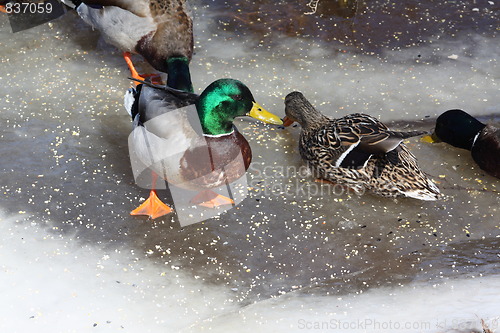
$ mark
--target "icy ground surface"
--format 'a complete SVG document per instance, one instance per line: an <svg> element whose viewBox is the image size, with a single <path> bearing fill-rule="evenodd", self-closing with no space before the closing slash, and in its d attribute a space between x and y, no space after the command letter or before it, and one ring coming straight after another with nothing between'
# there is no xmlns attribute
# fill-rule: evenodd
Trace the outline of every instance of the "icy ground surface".
<svg viewBox="0 0 500 333"><path fill-rule="evenodd" d="M0 274L2 302L0 330L7 332L143 332L212 331L284 332L323 331L466 332L480 328L480 317L498 331L500 273L498 249L500 245L500 181L485 174L473 163L468 152L440 144L427 144L414 137L407 143L423 168L436 181L445 196L438 202L399 200L328 192L328 187L313 183L310 177L296 174L301 165L297 149L298 127L283 130L242 118L235 123L251 144L254 158L248 174L249 196L240 205L216 218L181 228L173 215L151 221L128 214L149 192L134 185L126 143L132 124L122 105L124 93L129 86L128 72L119 51L101 41L100 36L71 12L56 21L12 35L6 15L0 16L0 77L2 81L0 166L1 212ZM483 120L500 126L498 15L499 5L496 1L446 2L428 8L410 0L405 5L379 1L361 2L348 18L338 16L344 12L322 0L314 15L302 15L310 9L303 4L261 1L232 6L221 1L201 1L194 4L196 51L191 66L194 85L198 92L218 77L234 77L248 84L258 102L273 113L284 116L283 98L289 91L300 90L325 114L335 117L359 111L373 115L397 129L431 129L435 117L449 108L462 108ZM168 202L168 192L158 194ZM136 57L143 70L149 68Z"/></svg>

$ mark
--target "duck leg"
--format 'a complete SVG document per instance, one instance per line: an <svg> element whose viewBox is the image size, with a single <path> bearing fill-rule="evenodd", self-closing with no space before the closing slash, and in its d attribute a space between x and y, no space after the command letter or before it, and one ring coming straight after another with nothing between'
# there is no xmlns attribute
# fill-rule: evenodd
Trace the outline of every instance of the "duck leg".
<svg viewBox="0 0 500 333"><path fill-rule="evenodd" d="M5 5L0 5L0 12L4 13L8 13L7 12Z"/></svg>
<svg viewBox="0 0 500 333"><path fill-rule="evenodd" d="M174 210L161 201L158 197L154 188L151 189L149 198L138 207L129 213L132 215L144 215L148 216L152 219L154 219L170 213ZM152 180L153 188L156 183L157 177L156 173L152 172Z"/></svg>
<svg viewBox="0 0 500 333"><path fill-rule="evenodd" d="M210 190L206 190L201 192L191 199L190 203L194 204L209 208L213 208L225 205L234 205L234 201L232 199L216 193Z"/></svg>
<svg viewBox="0 0 500 333"><path fill-rule="evenodd" d="M162 84L161 78L159 74L139 74L136 69L131 59L131 54L128 52L123 52L123 56L127 64L133 78L144 81L146 77L150 77L151 78L151 82L155 84Z"/></svg>

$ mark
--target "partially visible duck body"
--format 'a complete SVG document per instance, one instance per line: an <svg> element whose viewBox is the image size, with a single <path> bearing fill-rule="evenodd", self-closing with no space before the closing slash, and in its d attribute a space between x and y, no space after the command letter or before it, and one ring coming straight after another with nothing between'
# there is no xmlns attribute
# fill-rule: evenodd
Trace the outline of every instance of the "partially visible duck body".
<svg viewBox="0 0 500 333"><path fill-rule="evenodd" d="M446 111L437 118L433 137L449 144L459 148L470 150L472 157L479 167L493 177L500 178L500 129L488 124L484 124L464 111L457 109Z"/></svg>
<svg viewBox="0 0 500 333"><path fill-rule="evenodd" d="M402 142L406 138L426 133L421 131L407 132L390 131L383 123L368 115L358 113L335 119L328 118L315 109L300 92L292 92L285 97L285 108L286 116L284 120L285 126L297 121L303 127L300 135L299 150L302 158L310 168L316 178L347 186L359 193L370 191L375 194L385 197L409 197L422 200L435 200L439 198L440 192L436 185L425 175L418 165L416 159Z"/></svg>
<svg viewBox="0 0 500 333"><path fill-rule="evenodd" d="M130 53L136 53L142 55L149 64L159 71L168 74L167 85L180 90L193 91L189 69L189 65L193 52L193 26L186 0L65 0L66 3L70 2L75 5L77 11L84 21L100 31L106 41L122 50L134 78L143 79L137 72L130 59Z"/></svg>

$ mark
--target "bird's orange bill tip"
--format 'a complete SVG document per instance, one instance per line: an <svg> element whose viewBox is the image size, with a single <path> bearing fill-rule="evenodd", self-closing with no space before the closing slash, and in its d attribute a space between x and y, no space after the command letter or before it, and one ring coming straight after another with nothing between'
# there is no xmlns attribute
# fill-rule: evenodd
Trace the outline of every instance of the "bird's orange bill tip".
<svg viewBox="0 0 500 333"><path fill-rule="evenodd" d="M213 208L225 205L233 205L236 203L232 199L221 195L214 192L210 190L206 190L201 192L191 199L190 203L209 208Z"/></svg>
<svg viewBox="0 0 500 333"><path fill-rule="evenodd" d="M295 121L288 117L286 115L283 119L283 126L287 127L293 124Z"/></svg>
<svg viewBox="0 0 500 333"><path fill-rule="evenodd" d="M174 210L165 204L157 197L156 192L152 190L148 199L137 208L130 212L130 215L135 215L133 216L142 215L148 216L152 219L154 219L170 213Z"/></svg>
<svg viewBox="0 0 500 333"><path fill-rule="evenodd" d="M253 106L249 113L247 115L251 117L269 124L280 125L284 124L283 123L281 119L281 118L267 111L263 108L256 102L253 102Z"/></svg>
<svg viewBox="0 0 500 333"><path fill-rule="evenodd" d="M435 133L430 134L432 135L426 135L420 138L422 139L419 139L423 142L430 143L434 143L441 142L441 140L437 137Z"/></svg>

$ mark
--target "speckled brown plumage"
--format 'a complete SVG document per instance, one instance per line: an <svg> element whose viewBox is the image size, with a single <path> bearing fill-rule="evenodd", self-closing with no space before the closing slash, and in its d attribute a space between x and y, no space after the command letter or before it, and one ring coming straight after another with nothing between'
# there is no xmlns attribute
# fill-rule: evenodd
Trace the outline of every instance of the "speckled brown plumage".
<svg viewBox="0 0 500 333"><path fill-rule="evenodd" d="M141 55L156 69L163 72L167 72L167 59L174 57L185 57L190 60L193 53L193 25L186 0L84 0L83 4L104 6L109 8L118 7L125 11L115 11L107 16L105 10L98 14L92 13L87 15L92 18L85 20L103 32L109 42L124 51L137 53ZM105 23L99 23L100 20L112 20L117 22ZM133 27L127 27L130 31L125 32L124 28L127 24ZM134 41L134 45L130 45L129 39ZM122 14L124 19L119 19ZM117 28L116 32L110 31ZM135 25L141 25L134 29ZM135 17L144 19L135 19Z"/></svg>
<svg viewBox="0 0 500 333"><path fill-rule="evenodd" d="M191 59L193 52L193 25L191 17L188 14L188 9L185 1L179 0L173 1L149 0L150 14L157 26L157 30L153 33L145 36L141 39L136 48L137 53L141 54L155 68L163 72L167 72L166 62L165 60L171 57L185 57Z"/></svg>
<svg viewBox="0 0 500 333"><path fill-rule="evenodd" d="M326 180L350 187L360 194L368 190L383 197L393 197L408 196L424 200L436 200L439 195L439 190L420 169L415 158L401 141L405 138L422 134L425 132L398 132L389 130L385 125L369 115L361 114L353 114L337 119L330 119L316 110L300 92L293 92L286 97L285 102L286 107L285 111L288 118L299 123L302 127L299 145L300 155L310 168L316 178Z"/></svg>

